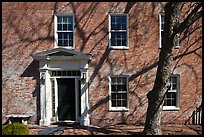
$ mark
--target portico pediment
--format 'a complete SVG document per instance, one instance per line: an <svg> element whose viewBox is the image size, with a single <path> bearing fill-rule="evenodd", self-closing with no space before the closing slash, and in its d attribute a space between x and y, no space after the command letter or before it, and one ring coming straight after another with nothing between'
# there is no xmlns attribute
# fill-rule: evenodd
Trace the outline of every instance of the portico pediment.
<svg viewBox="0 0 204 137"><path fill-rule="evenodd" d="M68 60L73 59L77 60L78 59L87 60L91 59L91 55L89 54L87 54L73 50L62 48L55 48L53 49L41 52L35 53L31 55L34 59L39 60Z"/></svg>

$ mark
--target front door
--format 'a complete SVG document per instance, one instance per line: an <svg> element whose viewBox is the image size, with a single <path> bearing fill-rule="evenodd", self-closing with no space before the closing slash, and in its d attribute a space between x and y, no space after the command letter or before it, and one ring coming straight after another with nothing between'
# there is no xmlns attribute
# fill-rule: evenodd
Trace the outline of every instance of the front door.
<svg viewBox="0 0 204 137"><path fill-rule="evenodd" d="M58 90L58 106L57 110L58 116L58 121L64 121L69 120L74 121L76 120L76 116L75 99L75 79L73 78L57 78Z"/></svg>

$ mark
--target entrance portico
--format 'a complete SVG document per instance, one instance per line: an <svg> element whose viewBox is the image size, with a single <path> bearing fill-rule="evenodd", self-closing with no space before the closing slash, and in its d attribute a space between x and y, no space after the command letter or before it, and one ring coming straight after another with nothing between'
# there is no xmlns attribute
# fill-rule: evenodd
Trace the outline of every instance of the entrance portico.
<svg viewBox="0 0 204 137"><path fill-rule="evenodd" d="M88 112L89 108L88 95L88 62L91 58L91 55L63 48L56 48L54 49L45 51L34 54L32 56L35 60L39 60L40 82L40 122L39 120L40 125L50 125L51 123L62 122L77 122L81 124L86 126L90 125L89 115Z"/></svg>

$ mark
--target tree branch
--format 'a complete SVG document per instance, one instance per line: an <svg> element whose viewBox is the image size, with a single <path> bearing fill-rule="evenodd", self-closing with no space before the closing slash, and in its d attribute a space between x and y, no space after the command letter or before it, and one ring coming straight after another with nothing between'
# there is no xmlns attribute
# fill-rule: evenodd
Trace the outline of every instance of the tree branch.
<svg viewBox="0 0 204 137"><path fill-rule="evenodd" d="M203 5L199 4L191 11L191 12L181 24L180 22L180 26L179 24L177 28L175 25L173 36L179 33L181 33L190 26L197 20L202 17L202 10L198 12L197 12L201 7Z"/></svg>

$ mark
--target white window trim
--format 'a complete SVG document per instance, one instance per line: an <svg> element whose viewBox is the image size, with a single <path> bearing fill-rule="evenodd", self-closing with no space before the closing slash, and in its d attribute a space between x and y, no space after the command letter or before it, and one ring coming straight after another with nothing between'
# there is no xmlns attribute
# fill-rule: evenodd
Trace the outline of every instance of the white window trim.
<svg viewBox="0 0 204 137"><path fill-rule="evenodd" d="M128 14L110 14L108 15L109 19L109 25L108 29L109 33L109 48L112 49L122 49L120 50L125 49L129 49L129 38L128 40L129 34L129 26L128 21L129 23L128 19L129 21ZM120 31L123 32L127 32L127 36L126 37L127 41L126 45L127 43L127 46L111 46L111 32L115 32L112 30L111 29L111 16L115 16L113 15L120 16L126 16L127 21L126 25L126 29L128 30L124 31Z"/></svg>
<svg viewBox="0 0 204 137"><path fill-rule="evenodd" d="M180 110L179 104L180 94L180 75L178 74L173 74L169 77L177 77L177 92L176 90L177 95L176 102L176 106L163 106L163 109L162 110L166 111L164 110L169 111L176 111ZM175 90L171 91L169 92L175 92Z"/></svg>
<svg viewBox="0 0 204 137"><path fill-rule="evenodd" d="M75 32L74 28L75 24L75 19L73 14L61 15L56 14L55 16L54 14L54 48L64 48L71 49L75 49ZM72 16L73 18L73 31L57 31L57 18L58 16L63 17ZM58 46L58 32L73 32L73 46Z"/></svg>
<svg viewBox="0 0 204 137"><path fill-rule="evenodd" d="M129 111L129 93L128 95L129 91L129 83L128 85L129 81L129 76L127 75L113 75L108 77L109 81L109 111ZM111 77L125 77L126 78L127 86L127 107L112 107L111 96Z"/></svg>

